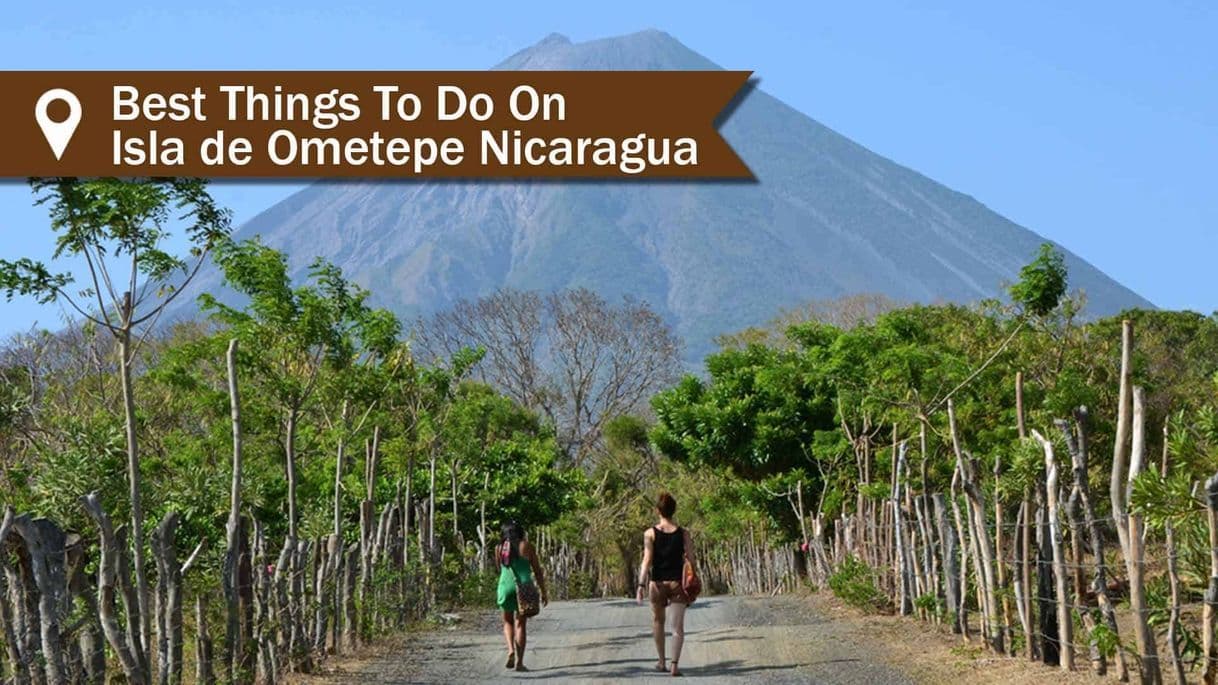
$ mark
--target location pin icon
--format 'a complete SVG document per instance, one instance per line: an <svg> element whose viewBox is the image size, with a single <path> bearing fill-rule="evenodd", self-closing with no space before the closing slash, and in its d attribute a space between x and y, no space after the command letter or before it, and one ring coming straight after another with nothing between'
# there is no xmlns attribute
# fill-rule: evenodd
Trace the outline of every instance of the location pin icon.
<svg viewBox="0 0 1218 685"><path fill-rule="evenodd" d="M35 118L41 129L57 160L61 158L81 119L82 113L81 105L76 95L66 89L57 88L46 91L39 99L35 107ZM63 101L69 106L69 115L64 121L58 122L52 120L48 113L49 106L56 101Z"/></svg>

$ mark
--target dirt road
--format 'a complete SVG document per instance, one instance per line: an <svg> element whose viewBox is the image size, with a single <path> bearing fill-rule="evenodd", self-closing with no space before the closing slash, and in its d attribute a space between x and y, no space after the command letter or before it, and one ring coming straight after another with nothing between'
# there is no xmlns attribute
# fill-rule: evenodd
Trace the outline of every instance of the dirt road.
<svg viewBox="0 0 1218 685"><path fill-rule="evenodd" d="M531 622L527 661L531 673L515 673L504 669L505 647L489 612L466 621L452 629L422 634L396 643L362 659L339 664L319 682L361 684L570 682L635 683L673 682L651 670L656 661L650 633L650 610L626 599L553 603ZM686 678L711 683L910 683L914 680L876 655L884 653L869 641L865 625L832 620L795 598L711 597L698 602L687 612L686 643L681 663Z"/></svg>

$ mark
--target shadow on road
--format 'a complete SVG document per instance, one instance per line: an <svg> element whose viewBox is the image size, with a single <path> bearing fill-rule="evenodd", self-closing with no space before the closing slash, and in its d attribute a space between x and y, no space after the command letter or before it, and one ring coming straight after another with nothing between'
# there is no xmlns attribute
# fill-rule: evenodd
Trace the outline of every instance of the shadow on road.
<svg viewBox="0 0 1218 685"><path fill-rule="evenodd" d="M529 680L559 680L563 682L581 680L603 680L616 681L629 678L662 675L654 672L654 659L632 659L565 665L551 669L535 670L528 675ZM712 678L733 677L790 671L802 667L797 664L767 665L752 665L740 660L731 660L717 663L709 663L681 669L687 677L707 677ZM824 663L857 661L857 659L842 659Z"/></svg>
<svg viewBox="0 0 1218 685"><path fill-rule="evenodd" d="M764 640L765 638L757 636L725 635L721 635L716 637L708 637L700 638L697 643L701 644L719 642L747 641L760 640Z"/></svg>
<svg viewBox="0 0 1218 685"><path fill-rule="evenodd" d="M799 664L773 664L767 665L749 664L739 659L715 663L710 663L688 668L683 668L687 675L717 677L738 676L768 672L789 671L799 668Z"/></svg>
<svg viewBox="0 0 1218 685"><path fill-rule="evenodd" d="M560 667L532 672L530 679L545 680L552 680L557 679L563 682L588 679L613 681L652 673L651 665L655 662L645 659L624 659L595 663L568 665Z"/></svg>

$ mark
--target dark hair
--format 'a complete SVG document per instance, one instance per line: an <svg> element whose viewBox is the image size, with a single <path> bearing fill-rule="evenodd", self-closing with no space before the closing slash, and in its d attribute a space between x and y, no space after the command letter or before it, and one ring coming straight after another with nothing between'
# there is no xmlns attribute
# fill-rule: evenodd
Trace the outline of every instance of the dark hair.
<svg viewBox="0 0 1218 685"><path fill-rule="evenodd" d="M513 520L504 523L501 528L502 540L506 549L506 555L501 553L500 559L501 563L514 561L519 555L518 550L521 542L525 536L524 528L517 522Z"/></svg>
<svg viewBox="0 0 1218 685"><path fill-rule="evenodd" d="M661 515L666 518L671 518L674 514L677 507L677 503L674 497L669 492L661 492L657 499L656 505L657 509Z"/></svg>

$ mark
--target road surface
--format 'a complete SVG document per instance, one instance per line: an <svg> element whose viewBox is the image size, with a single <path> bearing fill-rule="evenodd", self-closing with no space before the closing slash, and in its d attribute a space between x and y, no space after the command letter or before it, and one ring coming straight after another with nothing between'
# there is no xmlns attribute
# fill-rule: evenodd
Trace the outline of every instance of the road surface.
<svg viewBox="0 0 1218 685"><path fill-rule="evenodd" d="M416 635L363 658L339 663L320 682L371 685L418 683L621 683L671 683L673 678L652 671L656 660L650 629L650 609L628 600L594 600L553 603L530 623L526 674L505 670L506 649L493 612L471 617L455 627ZM869 640L865 626L825 618L797 598L715 597L700 599L686 614L686 642L680 665L686 678L708 683L828 683L856 684L913 683L911 678L878 656L884 652Z"/></svg>

